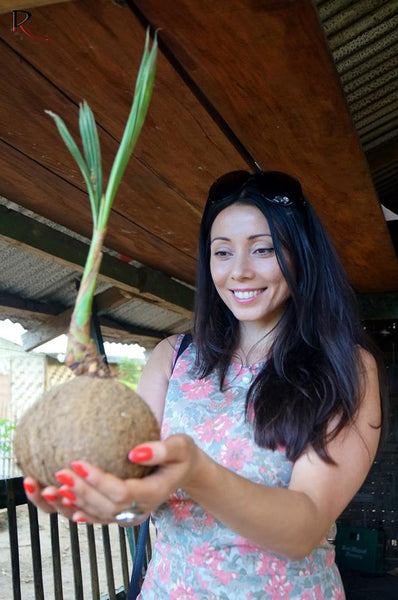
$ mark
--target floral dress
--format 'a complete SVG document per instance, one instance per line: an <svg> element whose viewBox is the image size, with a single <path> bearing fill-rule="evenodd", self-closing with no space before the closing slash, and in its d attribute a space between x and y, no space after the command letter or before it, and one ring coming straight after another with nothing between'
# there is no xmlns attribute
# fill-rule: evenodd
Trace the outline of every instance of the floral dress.
<svg viewBox="0 0 398 600"><path fill-rule="evenodd" d="M182 490L178 490L152 516L157 532L152 557L139 598L145 600L344 600L345 596L339 573L335 564L333 547L325 539L305 559L297 561L288 560L235 533L194 502ZM288 487L293 465L281 448L275 451L258 447L254 441L252 425L245 418L245 396L249 385L261 365L246 367L236 363L230 365L223 392L219 391L219 385L215 373L199 381L191 373L196 350L192 343L182 354L174 368L167 393L162 431L162 438L179 433L185 433L191 436L199 447L221 465L254 482L270 486Z"/></svg>

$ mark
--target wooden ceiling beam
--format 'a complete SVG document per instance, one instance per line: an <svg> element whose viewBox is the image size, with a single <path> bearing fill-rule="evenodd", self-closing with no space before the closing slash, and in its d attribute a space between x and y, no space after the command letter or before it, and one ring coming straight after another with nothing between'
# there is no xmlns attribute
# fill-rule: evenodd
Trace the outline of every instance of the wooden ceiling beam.
<svg viewBox="0 0 398 600"><path fill-rule="evenodd" d="M52 121L43 111L48 108L61 115L74 135L78 132L77 106L84 98L95 113L101 139L104 173L108 173L130 108L134 79L142 53L145 31L141 24L128 8L105 0L86 0L45 7L35 12L36 35L51 36L51 53L46 43L34 43L21 33L10 32L8 14L0 18L0 71L0 126L3 142L9 146L1 166L0 194L86 237L90 203L79 200L76 188L83 188L82 178L72 158L64 146ZM246 163L160 52L154 92L146 122L116 198L109 223L107 246L190 284L194 284L196 267L196 243L201 211L210 182L224 170L246 167ZM35 195L34 188L44 184L59 197L62 187L67 192L59 203L50 194ZM20 172L26 176L17 189L11 180L17 178ZM71 212L79 212L83 218L71 218ZM15 153L20 166L15 168Z"/></svg>
<svg viewBox="0 0 398 600"><path fill-rule="evenodd" d="M104 253L99 276L104 280L134 296L150 302L188 318L192 315L194 297L193 290L162 273L146 267L136 267L120 260L108 254ZM84 243L38 221L0 205L0 238L13 245L29 252L33 252L45 258L67 266L82 273L89 247Z"/></svg>
<svg viewBox="0 0 398 600"><path fill-rule="evenodd" d="M72 0L69 0L15 0L0 0L0 14L10 12L14 10L19 10L23 11L26 9L37 8L45 5L54 4L70 1Z"/></svg>
<svg viewBox="0 0 398 600"><path fill-rule="evenodd" d="M37 315L42 315L47 316L52 315L56 315L66 309L62 304L54 302L48 303L35 300L21 298L20 296L0 291L0 313L3 319L5 314L13 314L25 317L37 317Z"/></svg>
<svg viewBox="0 0 398 600"><path fill-rule="evenodd" d="M119 322L106 315L108 311L130 300L132 296L121 290L114 288L110 288L94 296L95 300L100 322L106 324L107 328L112 328L118 331L123 330L130 334L135 333L158 340L162 339L164 332L152 329ZM53 339L58 336L68 332L71 317L73 311L73 307L65 310L59 314L53 315L49 315L45 322L33 329L23 334L22 339L23 347L25 351L29 351Z"/></svg>
<svg viewBox="0 0 398 600"><path fill-rule="evenodd" d="M205 11L200 3L189 0L176 0L172 3L162 3L157 0L136 0L128 4L140 12L143 21L160 30L159 35L168 50L193 77L196 85L220 114L249 153L262 168L288 172L299 178L307 195L334 243L355 289L359 292L394 291L398 289L398 262L383 214L372 183L370 172L353 123L320 21L312 0L298 0L294 2L246 2L242 0L231 0L227 3L208 3Z"/></svg>

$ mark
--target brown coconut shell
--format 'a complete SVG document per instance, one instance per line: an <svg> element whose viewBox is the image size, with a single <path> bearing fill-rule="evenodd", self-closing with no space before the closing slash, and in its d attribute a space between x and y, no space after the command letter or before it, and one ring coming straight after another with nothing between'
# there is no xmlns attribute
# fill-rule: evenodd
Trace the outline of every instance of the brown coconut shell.
<svg viewBox="0 0 398 600"><path fill-rule="evenodd" d="M14 449L18 465L26 477L30 476L38 480L42 485L59 484L53 475L60 469L69 468L72 461L86 460L123 479L141 477L149 473L153 469L129 462L127 454L132 448L144 442L158 440L160 436L157 420L148 406L135 392L123 384L112 378L96 378L82 375L53 388L47 392L24 413L17 428L14 440Z"/></svg>

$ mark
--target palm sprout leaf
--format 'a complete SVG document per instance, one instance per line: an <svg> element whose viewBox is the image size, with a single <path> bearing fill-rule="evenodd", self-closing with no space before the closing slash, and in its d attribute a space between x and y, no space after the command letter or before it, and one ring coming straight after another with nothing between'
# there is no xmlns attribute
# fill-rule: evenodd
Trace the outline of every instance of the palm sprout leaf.
<svg viewBox="0 0 398 600"><path fill-rule="evenodd" d="M98 134L94 116L88 104L84 101L80 106L79 117L79 125L86 162L89 172L94 195L96 210L98 216L102 193L102 176L101 153Z"/></svg>
<svg viewBox="0 0 398 600"><path fill-rule="evenodd" d="M86 184L90 200L94 226L93 235L69 330L68 352L67 364L82 363L83 348L87 347L87 355L92 354L93 343L89 335L89 322L91 314L93 297L101 260L101 251L111 207L118 187L138 138L147 113L153 88L156 68L157 40L156 33L150 50L149 45L149 29L146 38L144 51L136 83L132 106L120 144L110 174L106 191L103 195L103 189L100 143L94 116L86 101L80 105L79 116L79 126L84 154L84 158L62 119L50 111L46 111L55 121L62 138L79 166Z"/></svg>
<svg viewBox="0 0 398 600"><path fill-rule="evenodd" d="M151 50L149 50L149 32L147 32L144 52L136 82L133 104L128 119L119 148L112 167L106 192L106 198L103 217L106 222L113 199L128 162L133 151L138 138L147 113L153 88L156 67L157 45L157 40L156 33Z"/></svg>
<svg viewBox="0 0 398 600"><path fill-rule="evenodd" d="M47 110L45 112L51 116L54 120L61 136L80 169L86 184L90 199L94 223L94 226L96 223L96 218L97 214L94 202L95 195L90 177L90 171L78 147L63 120L57 115L51 111Z"/></svg>

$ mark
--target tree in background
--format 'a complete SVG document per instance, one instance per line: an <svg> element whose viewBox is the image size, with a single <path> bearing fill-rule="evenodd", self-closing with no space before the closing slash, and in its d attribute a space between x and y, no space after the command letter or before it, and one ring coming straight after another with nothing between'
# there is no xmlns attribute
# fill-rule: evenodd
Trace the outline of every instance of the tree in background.
<svg viewBox="0 0 398 600"><path fill-rule="evenodd" d="M142 371L145 364L145 360L138 358L129 358L125 357L120 360L118 367L118 379L127 381L133 385L133 389L135 389L141 376Z"/></svg>

